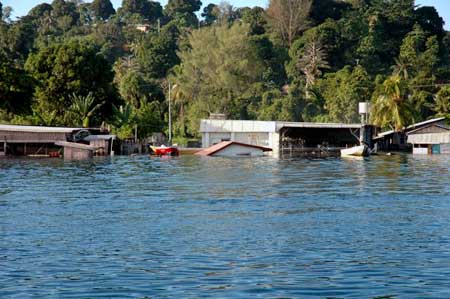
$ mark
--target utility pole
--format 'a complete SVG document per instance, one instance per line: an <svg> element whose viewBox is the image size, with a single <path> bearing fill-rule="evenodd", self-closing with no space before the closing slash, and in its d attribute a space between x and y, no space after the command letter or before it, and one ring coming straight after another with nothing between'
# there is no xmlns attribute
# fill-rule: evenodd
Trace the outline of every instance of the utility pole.
<svg viewBox="0 0 450 299"><path fill-rule="evenodd" d="M171 91L172 87L170 81L169 84L168 98L169 104L169 145L171 145L172 141L172 127L171 110Z"/></svg>
<svg viewBox="0 0 450 299"><path fill-rule="evenodd" d="M176 88L177 86L177 84L176 84L172 86L170 82L169 83L168 99L169 105L169 144L172 145L172 124L171 107L171 95L172 89Z"/></svg>

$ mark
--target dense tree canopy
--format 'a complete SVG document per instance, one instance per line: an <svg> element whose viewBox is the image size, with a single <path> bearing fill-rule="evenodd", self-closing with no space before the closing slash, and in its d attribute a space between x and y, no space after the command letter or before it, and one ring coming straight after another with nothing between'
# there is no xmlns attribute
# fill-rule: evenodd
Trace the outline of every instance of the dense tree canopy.
<svg viewBox="0 0 450 299"><path fill-rule="evenodd" d="M111 71L111 67L104 57L98 53L99 47L84 40L70 40L64 43L53 45L47 48L43 48L38 52L30 55L25 65L26 70L38 83L34 94L36 111L42 114L55 112L58 117L57 122L63 124L64 120L63 117L67 107L71 106L71 97L73 94L81 96L86 96L91 92L96 101L107 101L110 106L114 100L114 95L112 83L113 75Z"/></svg>
<svg viewBox="0 0 450 299"><path fill-rule="evenodd" d="M101 20L106 20L110 18L115 12L115 10L110 0L95 0L91 3L90 8L94 17Z"/></svg>
<svg viewBox="0 0 450 299"><path fill-rule="evenodd" d="M199 119L211 113L225 113L229 118L266 120L358 122L357 105L359 101L371 101L373 105L372 122L382 127L400 130L412 122L439 116L450 117L450 33L445 31L443 19L434 7L417 7L414 0L270 0L267 9L256 7L233 7L230 3L210 4L195 0L169 0L164 8L155 0L123 0L116 14L110 0L79 1L67 0L55 0L35 6L26 16L16 20L9 19L11 8L0 9L0 122L87 126L108 122L121 137L132 137L137 126L139 137L146 137L156 131L167 131L168 101L173 105L174 132L176 140L198 137ZM196 17L203 4L201 18Z"/></svg>

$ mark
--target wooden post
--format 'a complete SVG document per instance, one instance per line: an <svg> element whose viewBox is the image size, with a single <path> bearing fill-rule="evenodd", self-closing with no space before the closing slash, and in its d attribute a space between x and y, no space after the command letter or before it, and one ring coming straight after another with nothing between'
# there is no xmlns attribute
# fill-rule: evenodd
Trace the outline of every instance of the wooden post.
<svg viewBox="0 0 450 299"><path fill-rule="evenodd" d="M111 144L110 155L113 156L114 156L113 146L114 138L111 138Z"/></svg>

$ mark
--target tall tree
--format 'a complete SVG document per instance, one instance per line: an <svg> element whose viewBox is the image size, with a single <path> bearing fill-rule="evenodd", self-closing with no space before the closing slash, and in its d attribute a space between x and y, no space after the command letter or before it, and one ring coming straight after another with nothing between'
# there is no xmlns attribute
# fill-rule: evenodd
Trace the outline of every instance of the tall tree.
<svg viewBox="0 0 450 299"><path fill-rule="evenodd" d="M440 89L438 93L434 96L434 101L435 101L433 109L436 113L437 118L438 117L443 117L450 118L450 88L449 86L445 86Z"/></svg>
<svg viewBox="0 0 450 299"><path fill-rule="evenodd" d="M120 15L129 15L138 14L140 15L149 22L155 22L159 19L163 17L163 13L162 6L157 2L152 1L148 0L123 0L122 5L120 9Z"/></svg>
<svg viewBox="0 0 450 299"><path fill-rule="evenodd" d="M193 13L197 11L201 8L202 4L203 3L199 0L169 0L165 8L166 13L169 15L173 15L177 13Z"/></svg>
<svg viewBox="0 0 450 299"><path fill-rule="evenodd" d="M250 25L250 33L255 35L264 34L266 31L267 21L266 14L264 9L260 7L256 7L250 8L246 7L238 10L240 17L241 20L246 23Z"/></svg>
<svg viewBox="0 0 450 299"><path fill-rule="evenodd" d="M90 5L90 9L92 10L93 16L97 19L102 20L106 20L110 18L115 12L115 10L110 0L94 0Z"/></svg>
<svg viewBox="0 0 450 299"><path fill-rule="evenodd" d="M13 65L13 63L0 53L0 109L4 109L9 112L17 114L30 113L31 109L31 102L34 86L34 82L27 73Z"/></svg>
<svg viewBox="0 0 450 299"><path fill-rule="evenodd" d="M306 83L306 98L309 98L309 93L310 89L315 85L316 78L322 75L322 69L330 68L327 59L327 54L321 43L317 40L311 40L305 47L303 55L296 63L296 67L304 74Z"/></svg>
<svg viewBox="0 0 450 299"><path fill-rule="evenodd" d="M74 94L71 95L71 101L72 103L68 110L66 114L70 121L73 121L74 126L81 126L85 128L89 128L91 119L94 115L96 111L100 109L103 104L106 102L104 101L95 105L95 97L91 91L87 96L81 96Z"/></svg>
<svg viewBox="0 0 450 299"><path fill-rule="evenodd" d="M329 73L318 83L320 91L325 101L325 105L328 116L327 120L334 122L353 123L358 122L359 117L357 108L359 102L369 101L372 91L372 83L366 71L362 66L358 65L353 70L348 66L335 73Z"/></svg>
<svg viewBox="0 0 450 299"><path fill-rule="evenodd" d="M201 17L205 18L204 19L202 22L203 25L207 25L207 26L211 25L217 20L218 14L218 7L216 4L210 3L212 4L209 4L203 8L203 12L201 13Z"/></svg>
<svg viewBox="0 0 450 299"><path fill-rule="evenodd" d="M56 44L46 48L41 49L36 53L30 55L25 65L26 69L39 83L36 89L34 96L36 100L35 109L42 114L48 114L55 110L58 116L57 120L60 124L64 123L63 116L66 108L71 106L71 99L70 95L74 93L81 96L88 95L90 91L98 102L106 101L107 107L113 104L115 97L115 91L112 85L113 76L110 65L106 59L99 52L99 47L93 43L83 40L70 40L60 44Z"/></svg>
<svg viewBox="0 0 450 299"><path fill-rule="evenodd" d="M64 32L68 31L71 27L76 25L80 19L80 15L77 8L76 3L70 1L60 0L54 0L51 5L52 5L51 15L55 22L58 28Z"/></svg>
<svg viewBox="0 0 450 299"><path fill-rule="evenodd" d="M312 0L270 0L267 12L270 23L275 31L279 34L282 40L289 46L290 46L296 37L310 25L309 18L312 5Z"/></svg>
<svg viewBox="0 0 450 299"><path fill-rule="evenodd" d="M408 96L409 95L407 86L405 80L398 76L394 75L385 80L379 91L374 93L375 98L372 107L371 117L373 124L377 125L383 128L390 128L397 131L401 131L413 122L415 114L414 108Z"/></svg>
<svg viewBox="0 0 450 299"><path fill-rule="evenodd" d="M235 24L230 27L226 25L220 26L206 27L192 32L188 39L189 47L179 52L182 68L176 79L186 98L191 101L188 113L190 117L190 126L192 133L198 128L198 120L202 117L206 117L210 113L225 113L233 118L233 105L245 96L251 89L253 84L261 80L262 69L263 65L254 48L249 41L249 26L244 24Z"/></svg>
<svg viewBox="0 0 450 299"><path fill-rule="evenodd" d="M336 20L340 19L345 12L345 11L350 9L350 4L344 1L328 0L314 0L312 5L311 14L311 19L315 22L313 23L319 24L323 22L329 18Z"/></svg>

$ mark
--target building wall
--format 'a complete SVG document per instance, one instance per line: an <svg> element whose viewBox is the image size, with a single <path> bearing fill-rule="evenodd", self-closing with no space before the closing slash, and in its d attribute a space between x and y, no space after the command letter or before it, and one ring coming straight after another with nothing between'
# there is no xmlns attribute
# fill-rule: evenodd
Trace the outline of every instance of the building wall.
<svg viewBox="0 0 450 299"><path fill-rule="evenodd" d="M408 143L415 144L443 144L450 143L450 132L447 131L446 133L432 133L418 134L414 134L408 135Z"/></svg>
<svg viewBox="0 0 450 299"><path fill-rule="evenodd" d="M413 150L413 154L423 155L427 155L429 151L428 147L414 147Z"/></svg>
<svg viewBox="0 0 450 299"><path fill-rule="evenodd" d="M70 147L65 147L64 150L64 159L69 159L80 160L87 159L93 157L93 151L91 150L87 150Z"/></svg>
<svg viewBox="0 0 450 299"><path fill-rule="evenodd" d="M263 150L256 148L248 147L235 144L233 144L216 153L212 156L225 156L229 157L240 156L263 156L264 154Z"/></svg>

